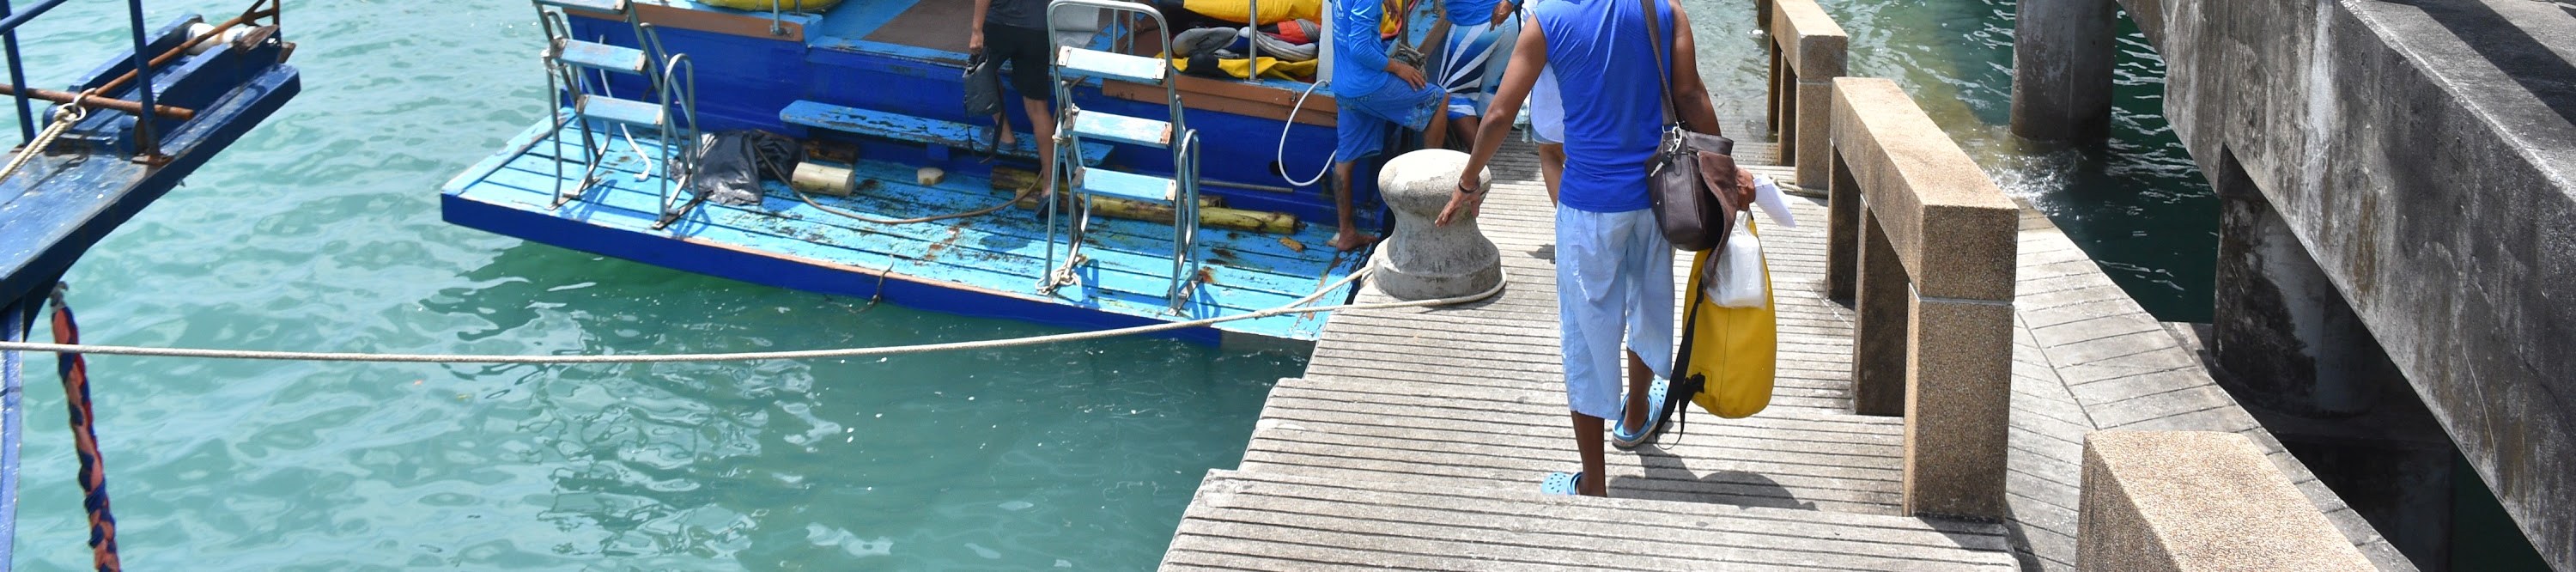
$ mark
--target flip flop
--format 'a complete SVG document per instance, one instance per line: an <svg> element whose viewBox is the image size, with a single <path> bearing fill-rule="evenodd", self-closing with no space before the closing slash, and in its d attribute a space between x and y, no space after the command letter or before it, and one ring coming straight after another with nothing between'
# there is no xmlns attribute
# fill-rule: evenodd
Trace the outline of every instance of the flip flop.
<svg viewBox="0 0 2576 572"><path fill-rule="evenodd" d="M1612 444L1621 450L1632 449L1651 440L1665 428L1667 418L1664 412L1669 408L1665 407L1670 384L1668 379L1657 378L1652 382L1648 396L1647 427L1641 430L1634 432L1624 426L1625 412L1621 412L1620 427L1614 427L1611 436Z"/></svg>
<svg viewBox="0 0 2576 572"><path fill-rule="evenodd" d="M1581 473L1552 472L1545 477L1542 482L1542 493L1547 495L1570 496L1578 495L1578 487L1581 477Z"/></svg>

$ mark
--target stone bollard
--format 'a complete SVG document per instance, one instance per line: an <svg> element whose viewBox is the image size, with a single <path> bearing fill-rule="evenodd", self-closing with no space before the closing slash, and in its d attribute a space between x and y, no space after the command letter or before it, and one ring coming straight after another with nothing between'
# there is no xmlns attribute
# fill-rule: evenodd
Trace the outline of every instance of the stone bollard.
<svg viewBox="0 0 2576 572"><path fill-rule="evenodd" d="M1378 178L1381 195L1396 217L1395 230L1377 250L1372 261L1379 268L1368 280L1380 291L1399 300L1417 300L1464 296L1486 291L1502 281L1497 247L1481 233L1473 217L1465 217L1446 226L1434 226L1434 222L1449 200L1469 155L1447 149L1425 149L1407 153L1387 161ZM1491 189L1491 169L1485 170L1480 178L1487 189Z"/></svg>

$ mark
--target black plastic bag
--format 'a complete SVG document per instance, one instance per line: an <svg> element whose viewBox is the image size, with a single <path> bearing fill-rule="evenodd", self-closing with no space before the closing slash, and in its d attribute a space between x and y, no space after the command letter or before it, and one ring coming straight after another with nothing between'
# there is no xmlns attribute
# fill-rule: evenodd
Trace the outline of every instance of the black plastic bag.
<svg viewBox="0 0 2576 572"><path fill-rule="evenodd" d="M981 118L995 116L1003 111L1003 95L999 77L999 63L990 60L983 54L972 55L963 72L964 104L965 115L970 118Z"/></svg>
<svg viewBox="0 0 2576 572"><path fill-rule="evenodd" d="M803 146L785 136L758 130L733 130L708 135L699 159L698 171L690 180L690 189L711 203L740 206L760 204L763 194L761 183L763 179L787 181L801 158Z"/></svg>

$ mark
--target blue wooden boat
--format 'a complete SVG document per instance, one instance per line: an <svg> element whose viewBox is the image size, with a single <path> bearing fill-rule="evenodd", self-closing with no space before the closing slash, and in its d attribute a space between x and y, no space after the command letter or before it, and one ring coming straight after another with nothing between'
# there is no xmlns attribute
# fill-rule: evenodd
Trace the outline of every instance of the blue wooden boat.
<svg viewBox="0 0 2576 572"><path fill-rule="evenodd" d="M1014 93L1005 96L1021 143L990 164L971 151L991 121L964 116L962 80L970 3L959 0L854 0L820 11L741 11L676 0L534 0L550 47L529 78L547 77L555 111L441 189L446 221L526 240L770 286L884 300L917 308L1087 328L1119 327L1244 314L1302 298L1362 267L1366 253L1335 253L1332 197L1321 185L1293 186L1282 171L1304 177L1323 168L1333 147L1333 104L1302 81L1193 77L1172 72L1159 56L1162 26L1134 26L1157 16L1113 17L1118 2L1059 0L1051 10L1058 44L1059 111L1079 109L1064 158L1089 165L1077 196L1133 199L1172 208L1175 220L1194 221L1204 197L1238 209L1285 213L1305 222L1290 234L1081 215L1074 197L1040 210L1009 208L981 216L906 224L869 223L837 212L889 221L970 210L1011 199L1014 192L996 189L996 166L1028 170L1035 153ZM803 197L783 183L769 182L758 204L726 205L696 200L683 183L702 133L753 128L852 148L853 195ZM1328 316L1313 313L1230 322L1182 335L1211 342L1229 333L1294 340L1314 340ZM1354 194L1362 227L1383 228L1373 184L1361 180ZM923 166L945 170L946 180L924 185L915 174ZM1353 285L1325 295L1324 304L1347 300Z"/></svg>
<svg viewBox="0 0 2576 572"><path fill-rule="evenodd" d="M301 89L298 71L284 63L295 47L279 36L276 2L260 0L238 17L217 23L189 14L156 28L146 28L140 0L128 0L132 50L122 55L102 54L102 64L58 90L31 86L23 74L15 29L65 1L44 0L10 10L9 2L0 2L0 39L10 76L7 89L22 127L21 145L7 153L26 160L0 178L0 339L23 341L64 274L89 248L279 109ZM0 570L9 566L16 513L18 454L22 433L21 358L17 351L0 353L0 457ZM36 102L51 102L40 115Z"/></svg>

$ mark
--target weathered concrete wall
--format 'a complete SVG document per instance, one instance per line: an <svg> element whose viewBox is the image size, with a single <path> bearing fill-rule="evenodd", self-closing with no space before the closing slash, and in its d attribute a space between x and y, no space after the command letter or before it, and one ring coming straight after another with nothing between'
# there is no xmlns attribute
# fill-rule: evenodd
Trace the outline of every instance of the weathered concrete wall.
<svg viewBox="0 0 2576 572"><path fill-rule="evenodd" d="M2550 2L2512 0L2121 0L2168 63L2166 114L2205 172L2217 175L2231 156L2413 386L2546 559L2559 569L2576 569L2576 174L2576 32L2576 18Z"/></svg>

